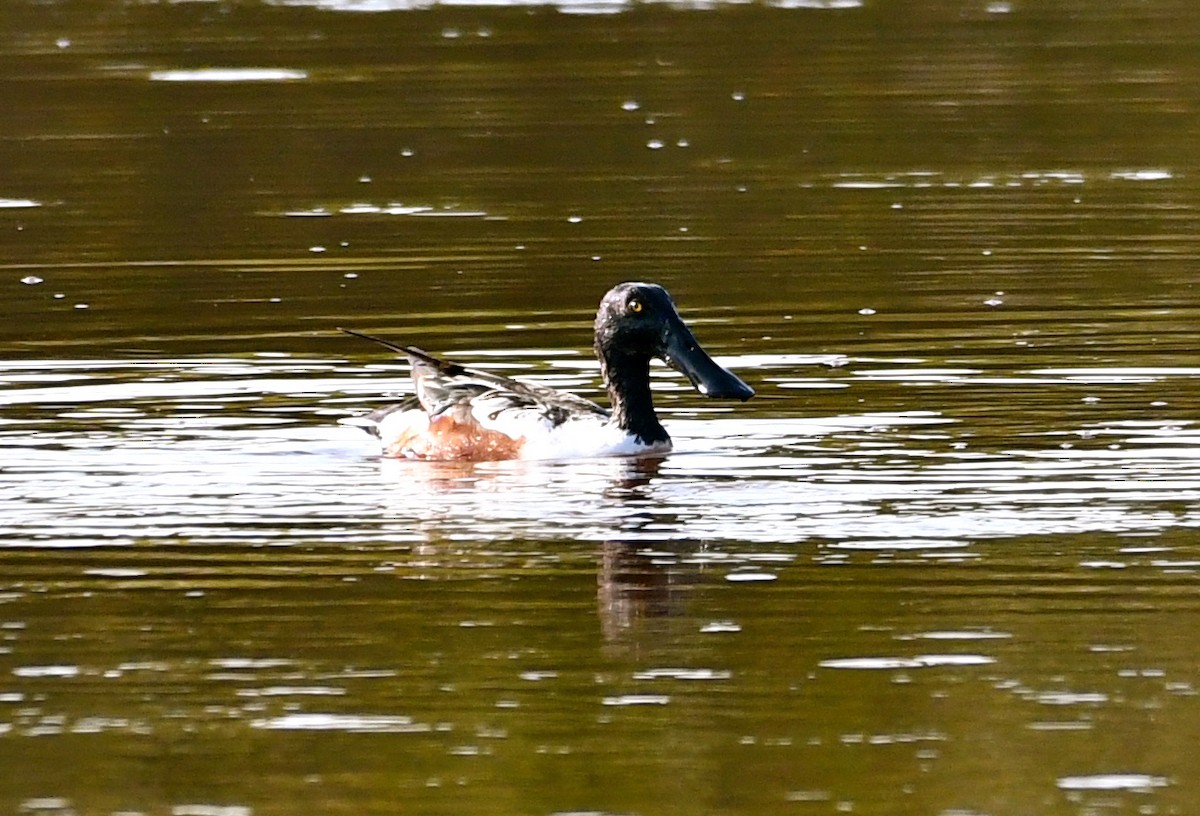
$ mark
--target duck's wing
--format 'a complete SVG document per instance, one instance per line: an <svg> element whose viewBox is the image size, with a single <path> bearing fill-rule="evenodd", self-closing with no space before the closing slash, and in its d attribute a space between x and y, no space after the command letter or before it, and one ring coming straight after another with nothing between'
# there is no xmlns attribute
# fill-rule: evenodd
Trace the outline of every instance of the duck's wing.
<svg viewBox="0 0 1200 816"><path fill-rule="evenodd" d="M423 412L415 396L411 396L399 402L381 407L364 414L344 417L337 419L338 424L360 428L375 437L382 438L380 427L388 417L415 410L419 410Z"/></svg>
<svg viewBox="0 0 1200 816"><path fill-rule="evenodd" d="M349 329L341 328L344 333L375 342L406 357L410 362L416 393L415 400L430 417L436 417L452 409L461 410L466 407L480 419L495 419L505 411L535 412L553 427L574 416L589 415L607 418L609 413L597 404L574 394L543 386L524 382L436 358L417 347L403 346ZM369 418L381 417L400 407L390 406L373 413ZM409 403L408 408L417 407Z"/></svg>

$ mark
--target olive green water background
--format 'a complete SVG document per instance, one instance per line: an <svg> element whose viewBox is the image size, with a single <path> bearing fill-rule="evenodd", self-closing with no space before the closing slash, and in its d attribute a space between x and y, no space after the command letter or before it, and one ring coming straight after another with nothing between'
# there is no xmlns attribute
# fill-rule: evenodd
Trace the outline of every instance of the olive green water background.
<svg viewBox="0 0 1200 816"><path fill-rule="evenodd" d="M0 813L238 816L277 814L1190 814L1200 800L1195 744L1200 731L1200 292L1200 10L1184 0L887 2L448 4L378 0L186 2L7 1L0 16ZM667 368L654 369L657 403L678 450L664 460L452 465L380 461L366 436L335 421L405 392L407 369L382 350L335 332L343 324L603 400L589 342L594 306L609 285L629 278L666 284L704 346L759 391L746 405L707 402Z"/></svg>

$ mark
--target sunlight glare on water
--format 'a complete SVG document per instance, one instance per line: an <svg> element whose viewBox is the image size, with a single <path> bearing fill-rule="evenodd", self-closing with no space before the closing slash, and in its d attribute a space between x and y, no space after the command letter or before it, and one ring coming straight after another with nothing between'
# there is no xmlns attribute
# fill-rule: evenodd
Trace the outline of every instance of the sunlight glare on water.
<svg viewBox="0 0 1200 816"><path fill-rule="evenodd" d="M1011 437L1001 449L978 449L969 421L930 411L880 412L772 419L692 413L663 403L677 451L664 461L610 460L462 465L380 460L372 439L332 420L380 399L372 370L311 359L161 361L134 367L115 361L16 366L5 373L4 403L57 416L63 427L47 433L33 417L12 422L3 444L24 454L11 470L25 494L13 497L11 540L54 540L58 546L133 542L119 533L133 516L144 526L190 539L227 540L232 532L222 526L267 513L280 518L306 507L307 523L259 533L282 544L317 523L373 516L386 526L390 540L417 540L423 532L480 540L574 537L580 540L685 540L798 543L821 538L843 552L968 548L973 540L1023 535L1194 527L1198 517L1177 504L1200 497L1200 448L1186 424L1110 422ZM1195 370L1039 370L1035 379L1012 377L1009 384L1051 386L1079 381L1137 388L1195 374ZM867 380L960 390L1004 381L912 366L885 377L883 368L869 371ZM19 510L32 495L44 496L32 515ZM204 495L206 483L221 499L219 513ZM770 372L773 362L761 359L745 371ZM854 362L834 376L858 380ZM110 472L101 485L92 480L97 466ZM308 462L298 472L294 456Z"/></svg>

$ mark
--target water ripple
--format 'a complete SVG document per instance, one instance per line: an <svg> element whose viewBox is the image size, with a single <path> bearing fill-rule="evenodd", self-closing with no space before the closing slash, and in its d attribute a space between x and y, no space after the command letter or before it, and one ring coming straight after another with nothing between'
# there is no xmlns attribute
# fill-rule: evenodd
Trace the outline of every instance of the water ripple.
<svg viewBox="0 0 1200 816"><path fill-rule="evenodd" d="M983 442L972 421L925 409L806 417L769 416L703 413L676 403L690 394L666 379L661 386L663 408L677 451L663 461L600 460L556 463L439 464L378 459L368 436L333 424L348 408L377 398L372 367L279 356L254 360L166 360L134 363L10 364L0 370L0 402L9 408L0 425L0 448L22 452L0 471L0 507L8 522L0 540L51 548L127 544L144 537L209 543L302 541L318 533L325 541L412 543L438 538L488 540L571 536L581 540L704 540L794 544L813 539L825 542L825 554L967 558L980 540L1036 534L1157 530L1200 526L1200 432L1184 422L1122 419L1035 430ZM1081 380L1132 388L1196 374L1195 369L1039 369L1046 388L1067 387ZM975 373L959 369L892 376L876 371L873 379L944 383L955 394ZM542 380L561 384L554 367L576 362L553 358ZM585 367L573 383L590 385L596 376ZM751 581L758 572L733 571L730 581Z"/></svg>

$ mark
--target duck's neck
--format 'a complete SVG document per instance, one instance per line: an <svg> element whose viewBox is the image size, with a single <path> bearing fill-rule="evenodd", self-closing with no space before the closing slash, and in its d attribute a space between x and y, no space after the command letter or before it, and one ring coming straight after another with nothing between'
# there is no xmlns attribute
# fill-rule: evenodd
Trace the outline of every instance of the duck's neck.
<svg viewBox="0 0 1200 816"><path fill-rule="evenodd" d="M647 445L670 442L669 436L655 414L650 387L649 367L650 361L648 357L628 356L610 356L600 352L601 367L611 404L611 422L624 431L635 436Z"/></svg>

